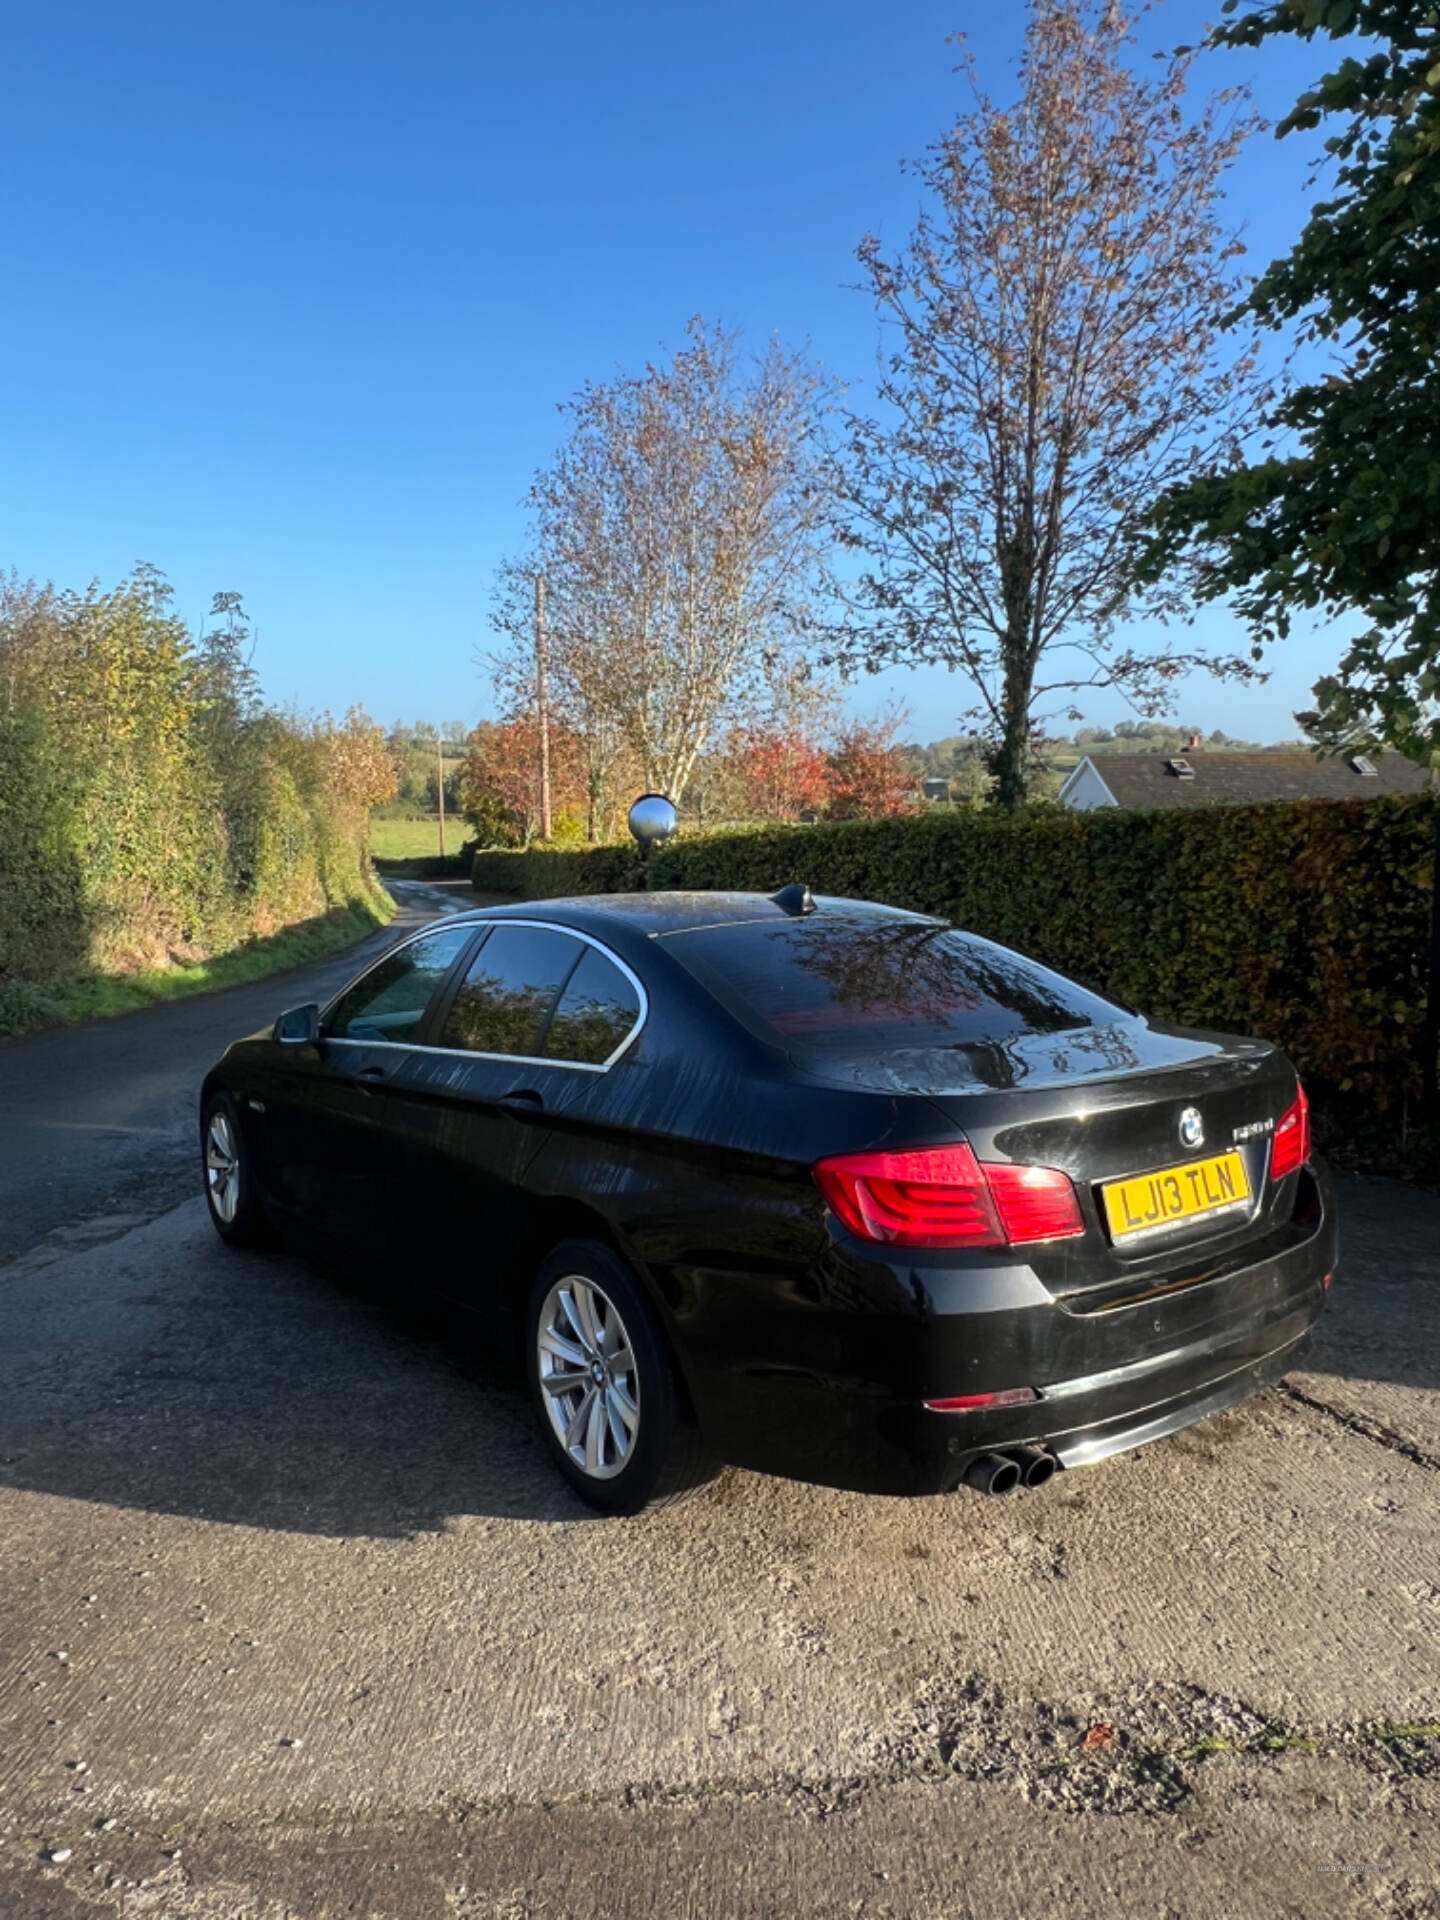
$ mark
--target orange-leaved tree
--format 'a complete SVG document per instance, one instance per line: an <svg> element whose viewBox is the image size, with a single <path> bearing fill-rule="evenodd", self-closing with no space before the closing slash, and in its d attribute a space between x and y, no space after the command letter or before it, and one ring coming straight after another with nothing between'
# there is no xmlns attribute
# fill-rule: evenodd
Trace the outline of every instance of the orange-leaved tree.
<svg viewBox="0 0 1440 1920"><path fill-rule="evenodd" d="M823 809L828 791L827 759L824 750L802 732L758 725L734 728L727 738L725 754L737 817L765 821L795 821L804 813Z"/></svg>
<svg viewBox="0 0 1440 1920"><path fill-rule="evenodd" d="M839 729L826 759L829 817L835 821L886 817L916 811L915 777L894 737L905 716L893 711L871 721L855 720Z"/></svg>
<svg viewBox="0 0 1440 1920"><path fill-rule="evenodd" d="M533 715L523 714L502 723L483 722L471 733L461 781L461 803L466 818L482 841L501 844L526 844L539 832L540 794L538 723ZM586 804L585 744L571 728L552 720L549 729L549 760L552 809L555 815L580 812Z"/></svg>

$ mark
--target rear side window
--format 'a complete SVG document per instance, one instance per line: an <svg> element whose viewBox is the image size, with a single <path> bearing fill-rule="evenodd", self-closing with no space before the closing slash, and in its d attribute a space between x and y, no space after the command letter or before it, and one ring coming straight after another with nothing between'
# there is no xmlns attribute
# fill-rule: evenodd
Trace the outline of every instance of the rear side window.
<svg viewBox="0 0 1440 1920"><path fill-rule="evenodd" d="M614 964L596 949L587 947L556 1007L546 1039L546 1053L549 1058L587 1064L603 1064L621 1046L639 1020L642 1005L636 989Z"/></svg>
<svg viewBox="0 0 1440 1920"><path fill-rule="evenodd" d="M443 979L476 932L472 923L442 929L414 940L379 963L348 990L332 1009L324 1029L333 1038L405 1043L411 1039L419 1027L429 1003Z"/></svg>
<svg viewBox="0 0 1440 1920"><path fill-rule="evenodd" d="M822 913L802 921L714 927L668 936L663 944L713 996L764 1037L801 1051L935 1048L1107 1024L1126 1017L1125 1011L1016 953L941 924L898 918L837 919Z"/></svg>
<svg viewBox="0 0 1440 1920"><path fill-rule="evenodd" d="M558 997L586 946L574 937L552 929L502 923L495 927L469 967L450 1010L439 1044L443 1047L492 1054L540 1057L547 1023Z"/></svg>

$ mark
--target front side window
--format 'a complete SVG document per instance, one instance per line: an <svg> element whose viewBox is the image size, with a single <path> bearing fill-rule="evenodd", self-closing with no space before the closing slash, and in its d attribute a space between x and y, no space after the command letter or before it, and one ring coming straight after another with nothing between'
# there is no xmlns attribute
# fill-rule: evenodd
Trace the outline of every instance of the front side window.
<svg viewBox="0 0 1440 1920"><path fill-rule="evenodd" d="M586 950L583 942L558 930L499 922L470 966L453 1003L439 1044L446 1048L492 1054L540 1057L552 1010L573 969Z"/></svg>
<svg viewBox="0 0 1440 1920"><path fill-rule="evenodd" d="M431 999L466 944L475 936L473 923L443 928L418 938L381 961L348 990L334 1006L324 1027L328 1038L404 1043L412 1040L419 1028Z"/></svg>
<svg viewBox="0 0 1440 1920"><path fill-rule="evenodd" d="M636 1025L641 1013L640 997L632 983L597 949L587 948L560 998L547 1033L545 1051L548 1058L586 1064L603 1064L616 1052Z"/></svg>

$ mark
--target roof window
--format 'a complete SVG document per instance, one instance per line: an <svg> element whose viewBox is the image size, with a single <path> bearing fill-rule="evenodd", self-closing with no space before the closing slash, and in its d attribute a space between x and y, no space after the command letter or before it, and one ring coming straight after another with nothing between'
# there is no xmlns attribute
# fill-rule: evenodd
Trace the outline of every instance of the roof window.
<svg viewBox="0 0 1440 1920"><path fill-rule="evenodd" d="M1180 779L1193 779L1196 771L1189 761L1183 758L1172 758L1166 761L1167 772Z"/></svg>
<svg viewBox="0 0 1440 1920"><path fill-rule="evenodd" d="M1352 756L1351 763L1353 769L1359 776L1373 778L1378 777L1378 769L1374 763L1369 757L1362 755Z"/></svg>

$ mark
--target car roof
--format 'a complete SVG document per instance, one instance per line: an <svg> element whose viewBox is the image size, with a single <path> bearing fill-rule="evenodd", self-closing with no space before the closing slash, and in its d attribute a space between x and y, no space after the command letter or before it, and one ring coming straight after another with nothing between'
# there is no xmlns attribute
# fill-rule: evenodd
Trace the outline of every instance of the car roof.
<svg viewBox="0 0 1440 1920"><path fill-rule="evenodd" d="M716 926L781 922L794 918L769 895L753 892L694 890L585 895L514 903L467 912L462 918L486 922L509 918L550 920L594 933L624 930L654 938ZM843 920L890 918L923 922L927 917L878 903L817 894L813 899L817 915Z"/></svg>

